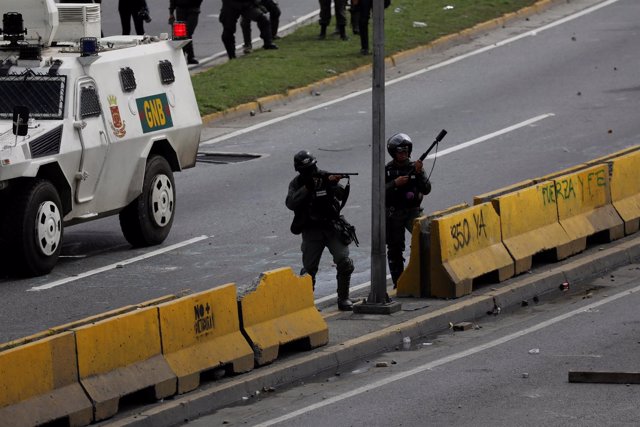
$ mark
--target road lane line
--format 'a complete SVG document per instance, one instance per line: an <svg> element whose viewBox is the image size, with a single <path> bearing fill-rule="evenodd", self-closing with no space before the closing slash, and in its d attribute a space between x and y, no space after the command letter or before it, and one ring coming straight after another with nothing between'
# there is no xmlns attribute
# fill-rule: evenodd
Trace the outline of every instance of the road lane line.
<svg viewBox="0 0 640 427"><path fill-rule="evenodd" d="M468 58L506 45L527 37L535 36L539 33L571 21L615 3L620 0L609 0L558 20L537 29L528 31L524 33L447 60L392 80L386 81L385 86L389 86L431 71L450 65ZM272 119L217 137L201 142L200 146L212 145L223 141L255 131L260 129L316 110L325 108L337 103L371 92L371 88L353 92L345 96L314 106Z"/></svg>
<svg viewBox="0 0 640 427"><path fill-rule="evenodd" d="M405 372L402 372L345 393L335 396L280 417L263 422L253 427L266 427L298 417L312 411L370 391L389 384L440 366L466 357L503 344L561 322L576 315L609 303L621 298L640 291L640 286L624 291L588 305L577 309L527 328L515 332L489 342L442 358L417 367Z"/></svg>
<svg viewBox="0 0 640 427"><path fill-rule="evenodd" d="M499 136L530 125L547 118L555 116L555 113L546 113L502 129L494 132L449 148L427 156L427 159L432 159L436 157L441 157L453 152L458 151L463 149Z"/></svg>
<svg viewBox="0 0 640 427"><path fill-rule="evenodd" d="M99 268L82 273L75 276L62 279L28 289L27 291L39 291L46 290L63 285L91 276L98 274L126 265L150 258L154 256L163 254L170 251L204 240L212 236L203 235L153 251L139 256L127 259Z"/></svg>

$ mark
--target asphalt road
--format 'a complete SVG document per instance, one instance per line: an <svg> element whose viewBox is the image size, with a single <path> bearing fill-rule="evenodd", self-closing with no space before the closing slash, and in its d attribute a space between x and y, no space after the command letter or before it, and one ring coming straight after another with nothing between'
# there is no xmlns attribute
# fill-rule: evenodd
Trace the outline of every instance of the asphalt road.
<svg viewBox="0 0 640 427"><path fill-rule="evenodd" d="M606 275L579 289L573 289L550 300L533 303L496 316L484 316L472 328L465 331L449 330L441 335L415 340L405 347L346 366L337 373L321 374L305 383L272 392L247 395L243 403L188 422L193 427L231 425L272 426L481 426L634 426L638 424L637 384L575 383L568 381L568 371L635 373L640 368L640 317L637 307L640 302L640 287L638 283L638 265L631 265Z"/></svg>
<svg viewBox="0 0 640 427"><path fill-rule="evenodd" d="M218 20L222 0L204 0L201 9L198 26L194 35L194 47L196 55L200 60L215 57L224 56L224 48L220 39L222 27ZM280 33L286 33L289 28L299 22L305 22L318 16L318 0L279 0L278 3L282 12L280 20ZM144 24L145 33L155 35L165 32L171 32L168 24L169 10L169 0L147 0L152 22ZM102 4L103 29L105 36L122 34L122 28L118 8L118 0L105 0ZM243 39L239 26L236 35L236 43L241 44ZM256 25L253 23L253 35L255 39L259 36ZM132 23L132 33L136 32Z"/></svg>
<svg viewBox="0 0 640 427"><path fill-rule="evenodd" d="M352 195L343 213L358 229L361 245L351 249L356 267L352 285L364 284L370 278L371 146L371 94L361 90L371 84L366 78L259 115L225 123L213 123L205 130L201 150L259 154L255 160L230 164L199 163L198 167L176 175L177 215L169 239L159 248L132 251L120 233L117 216L66 229L62 260L50 275L26 280L0 279L0 341L6 341L108 310L185 290L198 291L235 281L242 291L263 271L284 266L300 269L299 237L291 235L288 228L293 215L283 206L288 183L293 175L292 154L304 148L314 151L323 169L361 172L353 181ZM434 190L424 204L427 213L472 200L473 196L562 169L639 143L640 125L637 121L640 59L639 24L640 4L631 0L607 1L604 7L566 21L555 21L573 9L579 9L598 1L584 0L560 6L549 12L491 32L463 46L429 54L389 71L386 108L386 135L401 131L413 136L416 154L425 149L442 127L450 131L440 149L432 178ZM315 296L327 296L335 291L334 272L329 255L324 256Z"/></svg>

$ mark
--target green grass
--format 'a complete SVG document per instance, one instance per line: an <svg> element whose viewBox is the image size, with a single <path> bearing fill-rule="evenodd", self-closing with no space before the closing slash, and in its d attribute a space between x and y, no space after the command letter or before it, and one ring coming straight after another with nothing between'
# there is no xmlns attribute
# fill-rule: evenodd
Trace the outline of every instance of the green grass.
<svg viewBox="0 0 640 427"><path fill-rule="evenodd" d="M371 62L373 57L360 55L360 38L349 31L350 40L344 41L328 33L326 41L317 40L319 25L315 23L300 28L278 41L279 51L255 49L253 53L239 56L237 60L230 61L193 76L193 83L202 116L220 111L269 95L284 94L290 89L301 87L334 75L353 69ZM480 23L532 4L537 0L392 0L392 4L385 12L385 56L426 44L445 35L452 34ZM427 27L414 28L413 21L427 22ZM444 10L446 5L453 5L454 9ZM241 39L239 27L235 37ZM370 35L370 51L374 38ZM332 18L331 32L335 22Z"/></svg>

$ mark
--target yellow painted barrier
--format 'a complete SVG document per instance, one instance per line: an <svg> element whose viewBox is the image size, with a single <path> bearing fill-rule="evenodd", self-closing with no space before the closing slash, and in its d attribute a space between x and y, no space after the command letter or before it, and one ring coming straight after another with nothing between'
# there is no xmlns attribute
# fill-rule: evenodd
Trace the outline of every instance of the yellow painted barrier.
<svg viewBox="0 0 640 427"><path fill-rule="evenodd" d="M514 262L501 241L500 224L500 218L489 201L433 220L431 227L432 239L432 248L436 262L430 269L441 270L436 274L439 280L431 282L431 295L437 297L458 297L471 293L473 280L488 273L496 273L499 281L506 280L514 275Z"/></svg>
<svg viewBox="0 0 640 427"><path fill-rule="evenodd" d="M422 285L422 277L423 271L426 271L422 264L427 255L426 249L421 242L423 234L422 233L423 223L427 222L427 216L421 216L414 221L411 235L410 254L409 261L406 267L398 279L397 290L397 296L402 297L424 297L428 296L428 292Z"/></svg>
<svg viewBox="0 0 640 427"><path fill-rule="evenodd" d="M0 352L0 426L6 427L37 425L54 422L65 422L72 426L81 426L90 424L94 415L91 402L78 382L78 375L74 334L69 331Z"/></svg>
<svg viewBox="0 0 640 427"><path fill-rule="evenodd" d="M113 416L118 410L120 398L132 393L148 388L153 388L155 398L160 399L176 394L177 379L161 353L160 331L157 307L147 307L113 317L75 329L80 381L94 403L94 420L98 421Z"/></svg>
<svg viewBox="0 0 640 427"><path fill-rule="evenodd" d="M609 165L605 163L585 168L569 174L557 177L553 181L553 188L549 187L547 194L551 197L555 197L558 208L559 221L571 239L575 241L576 248L586 249L587 238L599 233L606 234L607 240L614 240L624 236L624 223L611 203Z"/></svg>
<svg viewBox="0 0 640 427"><path fill-rule="evenodd" d="M248 372L254 365L254 352L240 331L239 316L235 285L228 284L217 288L181 298L158 306L163 350L165 358L178 378L178 393L184 393L197 388L200 383L200 374L213 368L231 364L234 373Z"/></svg>
<svg viewBox="0 0 640 427"><path fill-rule="evenodd" d="M544 181L494 198L491 202L499 213L503 243L515 261L515 275L531 269L533 256L544 251L553 251L556 261L561 260L582 250L567 233L559 223L558 208L555 195L554 181Z"/></svg>
<svg viewBox="0 0 640 427"><path fill-rule="evenodd" d="M631 234L639 231L640 221L640 151L636 151L629 154L612 159L612 163L611 190L612 204L624 222L625 234Z"/></svg>
<svg viewBox="0 0 640 427"><path fill-rule="evenodd" d="M635 145L637 146L632 146L604 156L594 159L585 163L585 164L590 166L596 164L603 163L612 160L616 159L618 157L626 155L632 153L636 152L640 149L640 145Z"/></svg>
<svg viewBox="0 0 640 427"><path fill-rule="evenodd" d="M258 365L263 365L271 362L277 358L280 345L300 340L306 340L309 347L313 348L327 344L328 340L328 326L314 305L313 293L311 277L307 275L302 277L295 275L291 269L287 267L263 273L255 290L243 296L240 301L241 326L250 340L255 354L255 360Z"/></svg>
<svg viewBox="0 0 640 427"><path fill-rule="evenodd" d="M490 201L501 195L513 192L530 186L536 183L532 180L527 180L505 187L486 193L480 195L474 196L473 200L473 204L476 205Z"/></svg>
<svg viewBox="0 0 640 427"><path fill-rule="evenodd" d="M440 272L429 267L437 264L437 260L433 260L433 251L430 250L431 246L431 239L430 226L433 219L464 209L468 208L468 204L464 203L443 210L434 212L428 215L416 219L412 231L410 256L407 266L398 280L397 296L402 297L427 297L431 296L429 284L440 279L432 277Z"/></svg>

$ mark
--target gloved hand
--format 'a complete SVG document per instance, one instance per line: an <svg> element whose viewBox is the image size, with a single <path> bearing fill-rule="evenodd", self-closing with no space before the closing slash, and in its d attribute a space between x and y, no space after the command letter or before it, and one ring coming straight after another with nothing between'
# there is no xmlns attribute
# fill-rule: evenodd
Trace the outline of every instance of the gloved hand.
<svg viewBox="0 0 640 427"><path fill-rule="evenodd" d="M301 174L300 177L301 182L304 187L305 187L310 191L314 191L315 189L315 183L314 178L312 174Z"/></svg>

